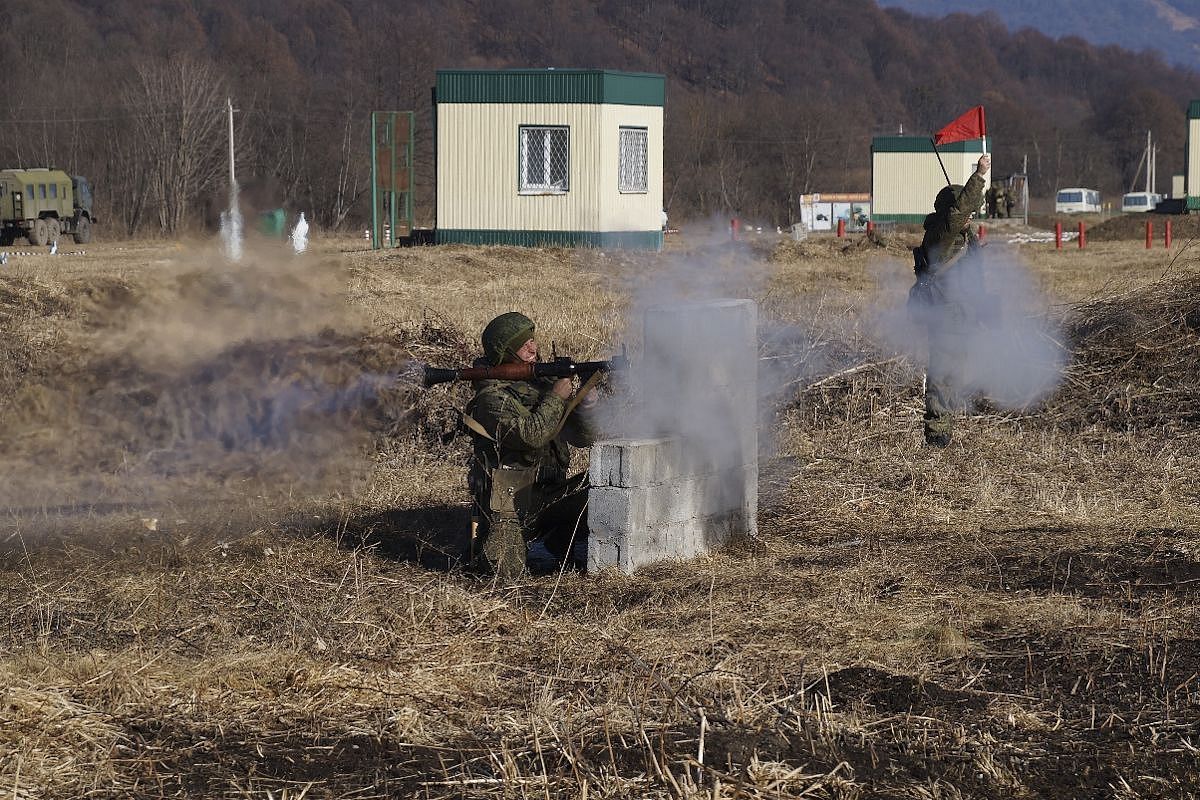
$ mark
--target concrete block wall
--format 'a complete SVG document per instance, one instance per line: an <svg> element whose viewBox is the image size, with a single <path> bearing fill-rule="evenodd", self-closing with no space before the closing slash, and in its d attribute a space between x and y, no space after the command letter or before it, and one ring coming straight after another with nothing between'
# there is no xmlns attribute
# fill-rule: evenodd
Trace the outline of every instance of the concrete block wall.
<svg viewBox="0 0 1200 800"><path fill-rule="evenodd" d="M593 445L590 470L588 571L616 568L627 573L644 564L662 560L692 558L737 536L756 533L757 495L757 308L751 300L722 300L708 303L656 307L646 310L642 355L637 376L643 407L635 414L650 435L599 442Z"/></svg>

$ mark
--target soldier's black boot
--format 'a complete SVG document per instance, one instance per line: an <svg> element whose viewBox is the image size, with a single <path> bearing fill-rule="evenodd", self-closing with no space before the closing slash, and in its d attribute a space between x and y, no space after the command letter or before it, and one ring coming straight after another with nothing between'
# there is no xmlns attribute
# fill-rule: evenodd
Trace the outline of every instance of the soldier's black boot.
<svg viewBox="0 0 1200 800"><path fill-rule="evenodd" d="M936 432L926 432L925 437L925 445L940 448L945 448L951 443L951 434L948 432L938 431Z"/></svg>

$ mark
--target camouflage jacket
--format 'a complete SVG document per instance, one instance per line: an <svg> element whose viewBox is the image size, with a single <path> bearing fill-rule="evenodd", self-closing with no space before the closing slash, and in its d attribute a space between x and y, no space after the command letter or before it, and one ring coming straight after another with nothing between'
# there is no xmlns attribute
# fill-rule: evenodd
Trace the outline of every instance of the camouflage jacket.
<svg viewBox="0 0 1200 800"><path fill-rule="evenodd" d="M588 447L597 435L587 411L578 407L558 430L568 403L552 393L553 380L525 381L509 381L489 379L473 383L475 394L465 410L493 437L494 442L473 433L475 456L471 480L473 486L498 466L524 468L539 467L537 483L545 489L565 482L570 459L569 446Z"/></svg>
<svg viewBox="0 0 1200 800"><path fill-rule="evenodd" d="M983 176L974 172L959 194L953 206L944 212L931 213L924 219L924 235L922 243L931 272L936 274L940 266L952 258L976 239L968 224L970 213L978 211L983 200L984 184Z"/></svg>

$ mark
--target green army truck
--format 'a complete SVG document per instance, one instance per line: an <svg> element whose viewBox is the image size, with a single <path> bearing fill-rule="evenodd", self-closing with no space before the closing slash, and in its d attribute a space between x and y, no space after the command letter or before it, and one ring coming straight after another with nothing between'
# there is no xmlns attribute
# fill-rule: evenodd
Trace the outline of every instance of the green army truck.
<svg viewBox="0 0 1200 800"><path fill-rule="evenodd" d="M32 246L44 246L57 242L61 235L72 235L76 243L88 243L92 236L92 226L96 221L92 211L92 192L87 180L80 176L69 176L65 171L46 168L0 169L0 246L10 246L18 237L25 237Z"/></svg>

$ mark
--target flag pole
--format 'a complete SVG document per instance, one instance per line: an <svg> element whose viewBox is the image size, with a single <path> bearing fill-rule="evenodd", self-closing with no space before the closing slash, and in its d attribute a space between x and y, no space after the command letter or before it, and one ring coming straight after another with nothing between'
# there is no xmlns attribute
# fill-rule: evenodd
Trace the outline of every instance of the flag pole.
<svg viewBox="0 0 1200 800"><path fill-rule="evenodd" d="M936 141L934 137L930 137L931 144L934 152L945 177L947 185L952 185L952 182L949 176L939 151L937 150Z"/></svg>

